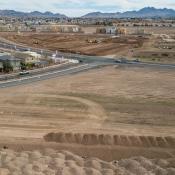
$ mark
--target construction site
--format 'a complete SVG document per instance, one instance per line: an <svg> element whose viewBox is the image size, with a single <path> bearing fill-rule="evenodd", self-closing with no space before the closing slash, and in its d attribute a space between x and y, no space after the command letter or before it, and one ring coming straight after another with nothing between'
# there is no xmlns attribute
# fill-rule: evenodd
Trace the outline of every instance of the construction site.
<svg viewBox="0 0 175 175"><path fill-rule="evenodd" d="M35 74L30 69L27 75L19 75L13 79L0 79L0 175L125 175L175 175L175 70L175 31L170 27L164 27L161 31L161 27L145 27L135 28L127 26L120 32L114 34L115 26L96 27L90 26L79 29L75 24L70 30L48 32L47 26L43 26L45 31L40 26L37 31L21 32L0 32L1 48L19 56L25 56L25 61L37 62L46 54L52 61L52 66L56 66L53 70L47 69ZM57 53L69 56L72 60L57 56ZM8 71L7 75L14 74ZM67 24L62 27L67 28Z"/></svg>
<svg viewBox="0 0 175 175"><path fill-rule="evenodd" d="M173 28L164 28L161 32L160 28L147 28L143 30L142 28L138 29L128 27L126 29L126 33L114 35L109 34L96 34L96 27L93 34L93 30L87 27L85 34L77 33L67 33L65 34L41 32L39 33L25 33L17 34L12 32L8 33L1 33L0 35L5 38L11 41L38 48L43 48L55 51L57 50L62 52L75 53L86 55L97 56L102 56L116 58L125 57L129 59L133 59L138 58L143 61L159 62L168 63L174 63L175 51L175 34Z"/></svg>

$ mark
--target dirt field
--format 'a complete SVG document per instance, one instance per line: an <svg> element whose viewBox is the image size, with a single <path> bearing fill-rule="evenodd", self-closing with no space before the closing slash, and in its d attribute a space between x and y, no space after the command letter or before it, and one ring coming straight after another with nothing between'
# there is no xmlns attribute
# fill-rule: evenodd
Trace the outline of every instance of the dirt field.
<svg viewBox="0 0 175 175"><path fill-rule="evenodd" d="M49 49L54 51L58 50L63 52L78 53L87 55L91 55L111 57L115 58L126 57L129 59L133 59L138 58L143 61L159 62L168 63L175 63L175 36L173 28L154 28L148 27L150 28L145 28L145 33L150 35L143 35L139 34L135 35L130 35L113 38L109 35L85 34L71 34L41 33L37 34L33 33L23 33L19 35L15 33L0 33L0 36L12 41L19 43L25 44L33 47ZM138 29L134 28L127 28L128 33L133 33Z"/></svg>
<svg viewBox="0 0 175 175"><path fill-rule="evenodd" d="M124 159L117 161L113 161L109 162L105 161L95 158L81 157L67 151L58 151L51 149L44 149L46 150L38 151L36 150L32 152L31 151L15 152L11 150L6 150L0 151L0 155L2 158L0 162L1 166L0 172L2 175L6 175L10 174L15 175L58 175L134 175L145 175L143 174L151 175L155 174L158 175L163 174L174 175L175 171L175 166L174 161L175 159L171 158L167 159L147 159L143 157L135 157L128 159Z"/></svg>
<svg viewBox="0 0 175 175"><path fill-rule="evenodd" d="M112 66L93 70L79 74L52 79L23 86L1 89L0 94L0 148L5 148L0 151L0 174L5 175L78 175L139 175L143 174L156 175L174 175L175 169L175 117L175 95L174 91L175 87L175 72L172 70L164 70L144 68L134 68Z"/></svg>
<svg viewBox="0 0 175 175"><path fill-rule="evenodd" d="M47 147L59 150L66 149L80 155L100 158L109 161L116 159L127 158L134 156L144 156L148 158L170 158L175 156L174 146L175 144L175 121L174 117L175 113L175 96L174 92L175 86L175 72L172 70L155 70L147 68L133 68L112 66L89 71L85 73L62 77L32 84L24 86L2 89L0 93L0 147L6 146L17 151L28 150L34 150ZM58 133L56 136L51 133ZM47 137L48 133L52 134Z"/></svg>
<svg viewBox="0 0 175 175"><path fill-rule="evenodd" d="M38 129L37 121L43 121L41 126L48 128L52 126L51 128L60 123L57 119L61 119L64 123L65 120L71 121L71 119L80 120L92 120L101 120L104 128L102 129L108 128L109 123L120 124L128 126L137 125L147 128L150 124L154 130L155 126L155 134L159 135L159 131L156 133L156 128L168 128L160 133L163 135L174 135L173 127L175 123L174 119L175 109L175 97L174 90L175 86L174 71L168 70L156 70L140 68L135 68L107 67L101 69L95 70L85 73L63 78L54 79L22 87L16 87L5 90L1 90L0 94L1 96L1 126L11 125L11 123L6 124L2 122L4 121L12 120L17 126L21 124L24 125L25 123L30 126L28 122L32 123L35 119L35 124ZM65 129L73 130L72 129L76 130L76 126L69 126ZM98 130L97 126L94 122L94 127ZM89 129L93 129L93 125L91 125ZM20 121L22 117L25 121ZM139 134L136 130L134 134ZM167 131L172 128L171 132ZM49 118L50 123L47 122ZM110 130L112 129L110 125Z"/></svg>
<svg viewBox="0 0 175 175"><path fill-rule="evenodd" d="M2 33L1 35L7 39L18 43L26 44L30 46L44 48L49 49L54 51L59 50L59 51L75 53L79 53L87 55L106 56L111 55L113 56L126 55L130 49L134 49L134 47L140 47L143 43L143 39L142 39L135 37L129 37L131 38L124 37L121 39L119 38L113 39L106 35L91 35L85 34L87 35L80 34L82 35L64 34L31 34L17 35L13 33Z"/></svg>
<svg viewBox="0 0 175 175"><path fill-rule="evenodd" d="M57 34L51 33L36 34L26 33L21 35L17 35L14 33L1 33L1 36L12 41L14 41L18 43L26 44L30 46L44 48L49 49L55 51L57 50L65 52L79 53L89 55L96 55L100 56L111 55L119 54L119 52L124 53L123 51L126 51L126 49L133 48L136 46L140 47L140 45L142 45L144 39L135 37L129 37L117 38L113 39L108 35L99 35L77 34Z"/></svg>

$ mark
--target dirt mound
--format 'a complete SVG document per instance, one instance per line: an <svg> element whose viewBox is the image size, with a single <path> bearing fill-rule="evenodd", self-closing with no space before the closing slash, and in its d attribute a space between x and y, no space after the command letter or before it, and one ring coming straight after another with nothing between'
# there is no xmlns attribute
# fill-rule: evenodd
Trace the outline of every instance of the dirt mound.
<svg viewBox="0 0 175 175"><path fill-rule="evenodd" d="M174 175L175 171L175 158L167 159L168 160L162 159L154 159L150 160L143 157L135 157L127 159L122 159L117 161L115 160L111 162L104 161L97 158L87 158L89 157L84 158L67 151L57 151L52 149L48 149L40 151L31 151L15 152L7 149L0 151L0 174L5 175L165 175Z"/></svg>
<svg viewBox="0 0 175 175"><path fill-rule="evenodd" d="M72 143L86 145L114 145L140 147L153 147L170 148L174 148L175 146L175 138L171 137L163 137L143 136L132 136L120 135L100 134L90 134L66 133L50 133L46 135L45 134L44 139L49 142L68 143Z"/></svg>

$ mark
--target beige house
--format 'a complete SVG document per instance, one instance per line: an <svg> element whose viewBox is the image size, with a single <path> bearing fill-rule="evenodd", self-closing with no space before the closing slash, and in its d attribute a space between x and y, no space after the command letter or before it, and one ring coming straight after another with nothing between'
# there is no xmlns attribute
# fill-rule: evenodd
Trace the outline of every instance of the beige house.
<svg viewBox="0 0 175 175"><path fill-rule="evenodd" d="M38 63L40 60L41 59L41 55L35 52L27 51L25 52L18 52L14 54L15 56L19 58L24 62L27 64L28 63Z"/></svg>
<svg viewBox="0 0 175 175"><path fill-rule="evenodd" d="M40 26L35 26L36 30L36 32L54 32L69 33L75 33L82 32L81 27L77 25L38 25Z"/></svg>
<svg viewBox="0 0 175 175"><path fill-rule="evenodd" d="M106 26L108 27L104 27L98 28L96 29L96 33L103 34L111 34L115 35L117 32L117 27L113 26Z"/></svg>
<svg viewBox="0 0 175 175"><path fill-rule="evenodd" d="M10 55L4 55L0 56L0 69L3 70L3 63L5 63L5 62L10 64L13 68L13 70L20 70L21 66L21 60L18 58L14 57Z"/></svg>

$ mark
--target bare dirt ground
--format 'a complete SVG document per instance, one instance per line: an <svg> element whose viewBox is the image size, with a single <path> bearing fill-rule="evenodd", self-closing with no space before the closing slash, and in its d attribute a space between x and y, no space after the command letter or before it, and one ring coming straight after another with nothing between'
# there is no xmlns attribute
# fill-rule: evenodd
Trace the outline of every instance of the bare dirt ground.
<svg viewBox="0 0 175 175"><path fill-rule="evenodd" d="M175 103L174 88L175 88L174 79L174 70L156 70L140 68L135 68L107 67L102 69L94 70L89 72L66 77L62 78L54 79L20 87L17 87L1 90L0 94L1 98L0 102L1 106L1 126L10 125L16 123L17 126L31 123L35 122L34 126L39 129L38 122L42 122L41 126L48 128L53 127L60 124L60 120L71 122L71 119L79 120L83 122L90 119L102 121L101 123L97 122L92 122L92 125L86 127L92 129L93 127L98 130L97 125L103 124L103 129L107 129L109 124L111 123L115 125L121 124L125 126L136 125L147 128L155 130L154 134L159 135L159 128L167 128L160 134L165 135L174 135L174 117L175 111L174 107ZM80 128L73 125L65 125L63 128L67 126L67 130L75 129L75 131ZM133 131L127 131L131 133L139 134L136 127ZM85 129L80 121L80 126ZM62 126L58 127L55 127L61 130ZM110 125L109 130L113 129ZM118 129L114 126L114 130ZM158 130L156 133L156 127ZM171 132L168 131L170 128Z"/></svg>
<svg viewBox="0 0 175 175"><path fill-rule="evenodd" d="M127 28L129 35L113 38L109 35L85 34L72 34L66 33L68 34L46 33L22 33L19 35L15 33L5 33L1 32L0 36L12 41L19 43L25 44L33 47L49 49L53 51L59 50L63 52L78 53L88 55L103 56L116 58L125 57L132 59L138 58L144 61L158 62L169 63L175 63L175 36L173 28L163 28L147 27L149 28L144 28L147 35L142 36L138 34L136 35L132 35L137 28Z"/></svg>
<svg viewBox="0 0 175 175"><path fill-rule="evenodd" d="M174 175L175 171L175 165L174 163L175 159L171 158L167 159L147 159L143 157L135 157L128 159L123 159L118 161L116 160L108 162L101 160L97 158L90 158L76 155L70 152L66 151L58 151L51 149L43 149L45 150L38 151L36 150L32 152L30 151L15 152L11 150L4 150L0 151L1 161L0 159L1 166L0 173L3 175L25 175L62 175L154 175L152 174L159 175Z"/></svg>
<svg viewBox="0 0 175 175"><path fill-rule="evenodd" d="M78 53L89 55L95 55L99 56L110 55L115 55L121 53L125 53L123 52L127 50L125 49L133 48L136 46L140 47L142 44L144 40L143 38L134 37L134 36L118 38L112 39L111 36L107 35L102 35L74 34L65 34L43 33L37 34L27 33L19 35L18 35L14 33L1 33L0 35L5 38L12 41L19 43L26 44L33 47L37 47L49 49L55 51L57 50L65 52Z"/></svg>
<svg viewBox="0 0 175 175"><path fill-rule="evenodd" d="M4 89L0 90L0 147L7 147L19 151L42 149L47 148L52 148L56 150L61 150L65 149L75 153L81 156L96 157L108 161L136 156L143 156L150 159L157 158L161 158L166 159L175 157L175 152L174 148L175 142L175 121L174 117L175 113L175 74L173 70L155 70L147 68L134 68L110 66L70 76L61 77L28 85Z"/></svg>
<svg viewBox="0 0 175 175"><path fill-rule="evenodd" d="M141 174L158 175L162 174L174 175L175 170L175 166L174 162L175 158L175 122L174 118L175 112L175 74L173 70L155 70L147 68L132 68L111 66L69 76L61 77L23 86L4 89L0 90L0 148L9 148L0 150L0 174L5 175L79 175L141 175Z"/></svg>

